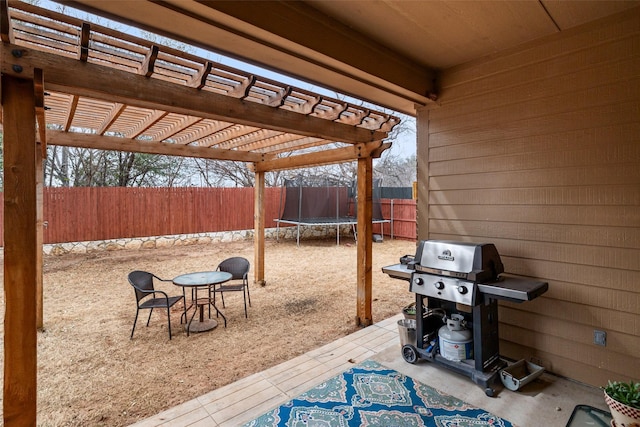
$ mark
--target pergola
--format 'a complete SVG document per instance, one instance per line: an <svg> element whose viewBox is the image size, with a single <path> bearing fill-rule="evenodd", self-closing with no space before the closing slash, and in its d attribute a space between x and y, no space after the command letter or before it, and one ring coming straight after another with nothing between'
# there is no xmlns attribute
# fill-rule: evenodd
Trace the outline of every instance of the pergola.
<svg viewBox="0 0 640 427"><path fill-rule="evenodd" d="M157 45L139 38L20 2L1 0L0 5L2 123L4 138L4 279L6 306L4 348L4 420L6 425L31 425L36 421L36 355L37 329L42 326L42 213L43 163L47 144L232 161L249 163L255 173L254 215L255 247L254 273L256 282L265 282L264 249L264 176L266 172L352 161L357 161L358 187L357 295L356 324L371 325L372 279L372 161L391 145L383 141L399 119L393 115L323 96L229 67L174 49Z"/></svg>

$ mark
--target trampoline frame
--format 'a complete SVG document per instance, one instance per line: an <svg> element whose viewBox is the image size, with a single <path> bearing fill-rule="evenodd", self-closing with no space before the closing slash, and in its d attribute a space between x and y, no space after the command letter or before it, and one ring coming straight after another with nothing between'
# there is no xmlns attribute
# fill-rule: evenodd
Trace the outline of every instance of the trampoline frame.
<svg viewBox="0 0 640 427"><path fill-rule="evenodd" d="M339 204L340 194L336 190L336 217L331 217L301 218L302 200L302 189L304 188L302 178L297 177L299 194L298 201L298 220L290 219L285 219L279 218L274 220L276 223L276 240L279 240L280 232L280 223L296 225L296 242L299 247L300 241L300 230L301 226L336 226L336 244L339 245L340 241L340 227L344 225L350 225L354 235L354 240L357 241L357 218L354 216L340 216L340 202ZM372 219L372 224L381 224L381 236L383 239L384 233L384 223L391 223L391 220L383 219ZM284 213L282 202L282 196L287 187L285 183L282 188L279 212ZM339 185L334 185L333 187L339 188ZM328 184L326 187L329 188Z"/></svg>
<svg viewBox="0 0 640 427"><path fill-rule="evenodd" d="M350 219L338 220L332 218L331 220L314 222L306 221L297 221L291 220L275 219L276 225L276 240L279 241L280 229L280 223L292 224L297 226L297 235L296 240L298 247L300 240L300 226L315 226L319 225L324 226L336 226L336 244L339 245L340 241L340 226L345 225L351 225L354 235L354 239L357 243L357 219L351 216ZM384 220L372 220L372 224L381 224L381 236L384 236L384 223L390 223L390 220L382 219Z"/></svg>

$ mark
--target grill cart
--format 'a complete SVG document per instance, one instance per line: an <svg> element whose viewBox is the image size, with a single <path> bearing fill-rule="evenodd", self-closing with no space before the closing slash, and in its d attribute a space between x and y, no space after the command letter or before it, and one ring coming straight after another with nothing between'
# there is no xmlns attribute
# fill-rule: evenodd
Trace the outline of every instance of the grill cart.
<svg viewBox="0 0 640 427"><path fill-rule="evenodd" d="M493 244L432 240L420 241L414 257L404 256L399 264L383 267L383 272L394 278L409 281L409 291L415 293L416 315L416 344L408 343L402 346L402 357L409 363L416 363L418 359L423 359L467 376L484 389L487 396L495 395L494 384L499 378L499 371L507 365L499 353L498 314L498 300L505 300L519 303L532 300L547 291L548 283L505 275L503 265L497 250Z"/></svg>

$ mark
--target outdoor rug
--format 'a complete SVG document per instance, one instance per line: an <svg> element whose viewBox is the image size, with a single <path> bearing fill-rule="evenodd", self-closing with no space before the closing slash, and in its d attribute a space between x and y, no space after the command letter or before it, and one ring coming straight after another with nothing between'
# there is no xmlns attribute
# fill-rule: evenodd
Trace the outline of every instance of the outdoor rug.
<svg viewBox="0 0 640 427"><path fill-rule="evenodd" d="M344 427L349 426L372 427L417 427L421 426L454 427L512 427L511 423L485 411L474 407L454 397L442 393L394 370L388 369L374 361L368 360L343 373L326 381L277 408L244 425L244 427Z"/></svg>

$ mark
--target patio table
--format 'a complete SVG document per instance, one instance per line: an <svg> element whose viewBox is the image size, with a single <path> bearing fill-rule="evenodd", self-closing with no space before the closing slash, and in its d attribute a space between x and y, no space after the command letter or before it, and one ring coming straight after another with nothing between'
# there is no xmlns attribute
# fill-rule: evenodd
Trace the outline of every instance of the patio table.
<svg viewBox="0 0 640 427"><path fill-rule="evenodd" d="M226 282L233 277L230 273L218 271L205 271L185 274L176 277L172 280L175 285L182 287L184 297L186 302L186 289L190 287L192 294L192 304L184 311L188 311L191 307L195 306L194 311L186 327L187 335L191 332L202 332L217 328L218 322L214 319L204 317L204 307L207 305L214 308L217 314L223 318L225 327L226 327L226 317L217 308L213 299L209 297L209 288L220 284ZM206 290L207 294L206 298L204 297L198 298L198 291ZM197 321L193 322L195 315L199 310L199 316Z"/></svg>

